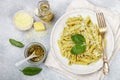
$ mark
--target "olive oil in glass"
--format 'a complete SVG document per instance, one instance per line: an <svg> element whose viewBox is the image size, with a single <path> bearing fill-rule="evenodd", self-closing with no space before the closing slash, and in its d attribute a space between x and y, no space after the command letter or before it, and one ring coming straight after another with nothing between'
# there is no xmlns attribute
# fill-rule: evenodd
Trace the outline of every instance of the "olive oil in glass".
<svg viewBox="0 0 120 80"><path fill-rule="evenodd" d="M53 18L54 16L50 8L50 6L47 0L43 0L39 2L38 5L38 15L40 19L46 22L50 22Z"/></svg>

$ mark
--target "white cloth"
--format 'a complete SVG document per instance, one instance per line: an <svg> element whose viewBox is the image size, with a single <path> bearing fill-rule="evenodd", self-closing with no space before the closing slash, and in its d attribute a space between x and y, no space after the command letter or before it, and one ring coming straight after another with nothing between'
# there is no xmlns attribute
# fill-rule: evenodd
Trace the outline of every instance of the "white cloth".
<svg viewBox="0 0 120 80"><path fill-rule="evenodd" d="M119 48L120 47L116 45L117 44L120 44L118 43L119 41L116 40L118 38L115 36L119 34L120 32L120 31L118 31L119 33L117 34L116 33L116 32L118 29L120 22L120 18L119 14L115 13L112 12L103 8L98 7L91 4L85 0L74 0L68 7L67 11L74 10L80 8L86 8L94 10L99 10L103 12L105 16L105 17L109 23L113 31L114 36L115 40L118 41L116 42L115 43L116 46L114 47L116 48L109 60L111 63L112 59ZM53 53L52 50L53 49L51 49L46 60L45 65L46 65L51 68L52 68L65 76L66 76L71 79L68 80L102 80L104 77L102 70L100 70L91 74L83 75L76 75L68 72L62 68L60 67L52 53Z"/></svg>

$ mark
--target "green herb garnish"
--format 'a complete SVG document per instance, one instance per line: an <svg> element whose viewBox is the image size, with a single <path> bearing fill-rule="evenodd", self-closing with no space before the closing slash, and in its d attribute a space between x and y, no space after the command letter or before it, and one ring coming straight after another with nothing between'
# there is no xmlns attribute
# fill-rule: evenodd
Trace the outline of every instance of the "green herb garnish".
<svg viewBox="0 0 120 80"><path fill-rule="evenodd" d="M13 39L9 39L9 42L13 45L20 48L24 47L24 44L19 41L17 41Z"/></svg>
<svg viewBox="0 0 120 80"><path fill-rule="evenodd" d="M71 53L74 54L79 54L83 53L86 49L86 45L82 45L76 44L73 48L72 46Z"/></svg>
<svg viewBox="0 0 120 80"><path fill-rule="evenodd" d="M76 34L71 37L72 40L75 44L74 48L73 46L71 50L71 54L80 54L86 51L86 42L84 36L80 34Z"/></svg>
<svg viewBox="0 0 120 80"><path fill-rule="evenodd" d="M42 70L42 68L34 67L27 67L22 70L22 71L24 75L32 76L37 74L41 72Z"/></svg>
<svg viewBox="0 0 120 80"><path fill-rule="evenodd" d="M85 39L83 35L79 34L76 34L71 37L72 41L76 44L84 44L85 43Z"/></svg>

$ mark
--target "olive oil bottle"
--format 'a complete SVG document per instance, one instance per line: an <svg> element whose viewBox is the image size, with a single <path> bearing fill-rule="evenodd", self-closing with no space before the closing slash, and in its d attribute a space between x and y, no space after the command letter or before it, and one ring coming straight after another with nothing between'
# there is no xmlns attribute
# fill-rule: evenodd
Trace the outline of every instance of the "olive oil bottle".
<svg viewBox="0 0 120 80"><path fill-rule="evenodd" d="M38 5L38 15L40 19L46 22L50 22L53 18L54 16L50 8L50 6L47 0L43 0L39 2Z"/></svg>

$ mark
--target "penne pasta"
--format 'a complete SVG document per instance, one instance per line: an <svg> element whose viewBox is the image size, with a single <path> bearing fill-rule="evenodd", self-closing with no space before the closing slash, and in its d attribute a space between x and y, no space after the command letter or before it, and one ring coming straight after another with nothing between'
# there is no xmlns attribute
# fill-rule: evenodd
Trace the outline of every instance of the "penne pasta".
<svg viewBox="0 0 120 80"><path fill-rule="evenodd" d="M99 33L99 29L97 25L95 23L94 25L90 17L89 16L85 18L87 19L83 19L82 16L77 16L79 17L72 17L67 19L66 23L66 27L65 27L61 36L59 40L58 39L58 43L61 53L62 56L67 58L69 62L67 63L71 65L72 64L78 64L87 65L91 63L95 62L101 58L102 56L102 48L101 43L102 45L101 35ZM86 51L84 53L80 54L71 54L71 52L70 52L72 47L75 45L73 41L72 43L71 36L75 34L81 34L85 37L86 43Z"/></svg>

